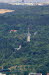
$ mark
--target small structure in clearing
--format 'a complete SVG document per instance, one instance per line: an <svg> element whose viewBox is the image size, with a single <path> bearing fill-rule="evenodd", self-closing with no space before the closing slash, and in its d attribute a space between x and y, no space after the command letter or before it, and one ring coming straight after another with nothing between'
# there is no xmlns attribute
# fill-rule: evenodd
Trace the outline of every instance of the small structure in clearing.
<svg viewBox="0 0 49 75"><path fill-rule="evenodd" d="M12 32L17 32L17 30L10 30L10 34Z"/></svg>

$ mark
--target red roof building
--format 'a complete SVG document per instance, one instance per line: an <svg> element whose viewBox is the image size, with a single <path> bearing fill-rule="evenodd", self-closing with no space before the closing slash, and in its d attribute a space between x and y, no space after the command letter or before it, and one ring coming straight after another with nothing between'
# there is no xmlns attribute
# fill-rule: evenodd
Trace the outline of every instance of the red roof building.
<svg viewBox="0 0 49 75"><path fill-rule="evenodd" d="M10 34L12 32L17 32L17 30L10 30Z"/></svg>

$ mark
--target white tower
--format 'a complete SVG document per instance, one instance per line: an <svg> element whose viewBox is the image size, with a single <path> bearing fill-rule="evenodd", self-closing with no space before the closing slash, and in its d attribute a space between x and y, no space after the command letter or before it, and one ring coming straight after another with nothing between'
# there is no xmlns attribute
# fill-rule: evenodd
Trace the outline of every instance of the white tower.
<svg viewBox="0 0 49 75"><path fill-rule="evenodd" d="M29 31L29 27L28 29L27 40L27 42L30 42L30 37L31 35Z"/></svg>

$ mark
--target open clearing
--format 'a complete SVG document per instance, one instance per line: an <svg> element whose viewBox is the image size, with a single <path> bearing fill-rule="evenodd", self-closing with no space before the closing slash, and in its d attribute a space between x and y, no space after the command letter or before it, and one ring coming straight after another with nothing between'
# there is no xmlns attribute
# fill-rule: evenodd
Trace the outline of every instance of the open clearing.
<svg viewBox="0 0 49 75"><path fill-rule="evenodd" d="M0 9L0 14L5 14L3 13L12 12L16 10L12 10L4 9Z"/></svg>

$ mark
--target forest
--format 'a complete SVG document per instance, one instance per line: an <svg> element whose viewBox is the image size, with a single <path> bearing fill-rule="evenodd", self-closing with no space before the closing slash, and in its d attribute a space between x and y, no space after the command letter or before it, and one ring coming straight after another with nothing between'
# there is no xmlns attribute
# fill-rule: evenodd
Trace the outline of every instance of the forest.
<svg viewBox="0 0 49 75"><path fill-rule="evenodd" d="M14 6L10 5L10 6L5 4L6 6L0 7L0 9L4 8L5 9L12 9L16 10L13 12L2 14L0 14L0 66L2 66L3 64L4 68L8 68L12 66L19 65L32 65L32 69L33 67L32 71L35 72L44 73L42 74L49 72L49 8L48 4L47 6L20 6L14 5L16 6L12 5ZM29 31L31 35L31 41L29 42L27 42L27 37L28 29L29 27ZM19 46L20 45L22 46L20 50L16 50L14 49L19 47ZM12 32L10 33L11 30L16 30L16 32ZM35 36L34 33L37 32L37 33ZM1 3L0 5L1 6Z"/></svg>

